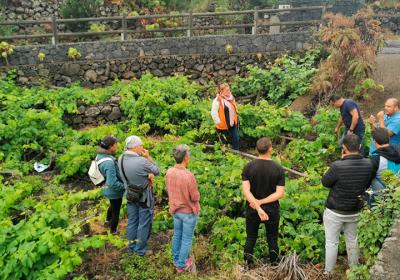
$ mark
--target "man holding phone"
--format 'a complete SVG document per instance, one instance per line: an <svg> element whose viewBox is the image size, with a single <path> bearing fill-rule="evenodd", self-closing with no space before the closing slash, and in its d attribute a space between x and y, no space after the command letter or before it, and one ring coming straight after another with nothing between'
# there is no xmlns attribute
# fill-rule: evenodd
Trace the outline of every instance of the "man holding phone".
<svg viewBox="0 0 400 280"><path fill-rule="evenodd" d="M276 263L279 254L278 239L280 212L279 199L284 196L285 177L284 170L279 164L271 160L272 146L271 140L267 138L262 138L257 141L257 149L259 157L246 165L243 170L242 175L242 187L243 193L247 200L246 219L246 242L244 250L245 260L248 266L254 263L253 256L254 249L258 236L259 225L262 223L266 226L266 235L269 248L269 256L271 263Z"/></svg>
<svg viewBox="0 0 400 280"><path fill-rule="evenodd" d="M147 241L150 235L153 217L154 203L154 198L152 190L152 178L160 174L160 169L153 161L148 152L143 146L141 139L137 136L133 135L127 138L125 142L125 153L119 159L119 167L122 179L127 190L127 201L128 221L126 233L127 239L131 242L128 248L130 252L136 253L140 256L146 255Z"/></svg>

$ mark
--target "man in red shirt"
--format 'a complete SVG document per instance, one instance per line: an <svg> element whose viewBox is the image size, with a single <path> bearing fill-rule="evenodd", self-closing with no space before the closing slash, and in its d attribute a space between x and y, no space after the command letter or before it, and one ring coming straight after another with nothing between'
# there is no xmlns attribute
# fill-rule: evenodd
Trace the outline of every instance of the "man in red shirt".
<svg viewBox="0 0 400 280"><path fill-rule="evenodd" d="M173 261L178 273L180 273L191 267L193 261L189 257L192 245L192 241L200 207L199 201L200 199L200 195L194 175L186 168L190 160L189 146L185 145L178 145L173 151L173 155L177 164L168 170L165 179L167 192L168 192L170 212L173 216L174 222L174 234L172 244Z"/></svg>

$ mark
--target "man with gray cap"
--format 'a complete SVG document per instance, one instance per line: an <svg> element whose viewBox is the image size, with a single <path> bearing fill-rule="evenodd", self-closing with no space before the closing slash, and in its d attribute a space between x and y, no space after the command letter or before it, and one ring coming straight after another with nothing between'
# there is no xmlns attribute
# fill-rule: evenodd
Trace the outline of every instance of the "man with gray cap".
<svg viewBox="0 0 400 280"><path fill-rule="evenodd" d="M154 203L154 198L152 190L152 178L160 174L160 169L152 160L148 152L143 146L141 139L137 136L128 136L125 142L125 152L119 159L119 167L122 179L127 190L127 201L128 221L126 233L127 237L131 242L128 249L132 252L142 256L146 255L147 241L150 235L153 217Z"/></svg>

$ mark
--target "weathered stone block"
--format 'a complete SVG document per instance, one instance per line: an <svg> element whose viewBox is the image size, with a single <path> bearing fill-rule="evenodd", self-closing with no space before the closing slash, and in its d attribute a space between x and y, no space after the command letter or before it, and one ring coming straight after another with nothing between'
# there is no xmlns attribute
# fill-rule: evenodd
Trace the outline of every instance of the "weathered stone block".
<svg viewBox="0 0 400 280"><path fill-rule="evenodd" d="M85 112L85 116L88 117L95 117L99 115L101 111L100 110L98 107L89 107Z"/></svg>

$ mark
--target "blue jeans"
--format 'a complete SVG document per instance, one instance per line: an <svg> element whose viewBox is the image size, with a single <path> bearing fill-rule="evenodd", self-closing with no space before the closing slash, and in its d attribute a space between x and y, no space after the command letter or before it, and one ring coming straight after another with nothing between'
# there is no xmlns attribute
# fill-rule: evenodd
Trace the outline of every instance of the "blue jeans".
<svg viewBox="0 0 400 280"><path fill-rule="evenodd" d="M130 241L129 250L141 256L144 256L146 252L148 238L149 238L151 231L153 216L153 207L147 208L143 208L137 203L128 203L127 206L128 218L128 222L126 232L127 239Z"/></svg>
<svg viewBox="0 0 400 280"><path fill-rule="evenodd" d="M177 213L173 214L174 226L174 233L172 243L172 248L173 260L176 267L184 269L186 266L186 261L191 252L192 242L193 237L198 217L198 215L192 214Z"/></svg>
<svg viewBox="0 0 400 280"><path fill-rule="evenodd" d="M368 195L367 196L367 202L370 209L374 204L376 199L376 198L385 187L381 180L374 178L371 183L371 189L373 193Z"/></svg>

